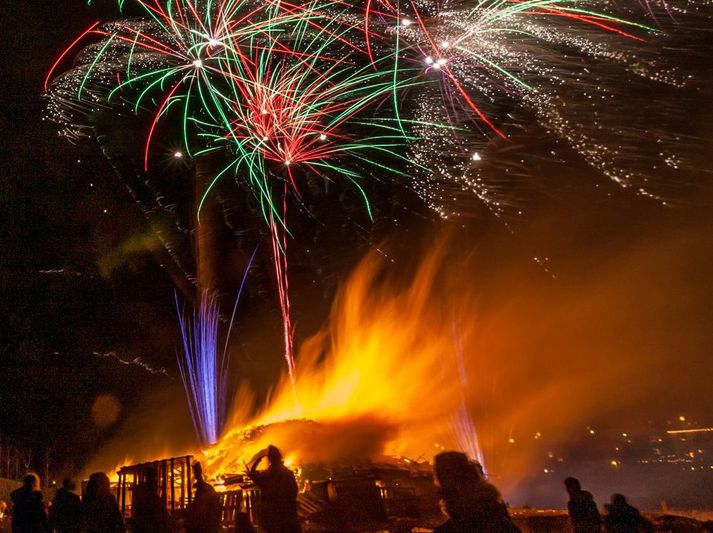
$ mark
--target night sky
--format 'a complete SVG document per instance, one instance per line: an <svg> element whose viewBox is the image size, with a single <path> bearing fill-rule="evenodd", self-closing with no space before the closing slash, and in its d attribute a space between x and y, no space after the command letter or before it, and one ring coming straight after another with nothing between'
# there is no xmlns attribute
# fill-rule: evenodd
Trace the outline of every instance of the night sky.
<svg viewBox="0 0 713 533"><path fill-rule="evenodd" d="M44 117L42 94L43 79L58 52L92 21L115 16L112 1L88 9L83 1L4 3L2 7L0 122L3 144L0 168L0 436L11 444L32 449L38 457L50 449L57 469L77 469L132 416L164 402L180 403L180 385L175 361L176 335L173 280L164 267L167 257L131 195L92 140L71 146ZM310 233L307 220L295 223L310 240L294 243L294 248L312 248L315 259L306 260L304 250L298 252L292 277L298 342L316 331L328 310L336 288L372 242L385 243L397 264L413 264L412 250L425 248L443 233L456 234L457 243L475 256L473 282L482 291L484 307L497 308L501 300L528 310L518 317L560 316L566 329L579 320L588 321L581 344L595 369L616 350L616 358L631 356L642 372L631 371L631 402L616 421L664 420L682 414L713 426L713 395L709 394L713 366L713 277L711 157L713 146L712 65L685 64L701 80L690 88L648 95L652 107L662 98L682 98L684 112L674 122L696 139L689 168L669 187L668 207L619 188L537 130L520 140L534 151L547 153L556 146L564 159L548 161L533 169L535 194L527 199L525 217L510 228L476 206L456 222L441 222L409 195L395 208L386 193L375 201L379 216L374 227L359 230L370 223L356 216L334 230ZM239 371L262 392L277 375L280 363L279 318L269 279L255 272L245 312ZM512 325L534 340L563 350L561 334L545 327L535 333L526 324ZM120 404L119 420L103 420L91 407L108 394ZM679 41L679 46L707 47L700 32ZM253 240L236 244L243 255L252 249ZM335 207L324 216L339 219L342 207ZM393 212L401 213L398 224L391 224ZM615 398L628 393L613 391Z"/></svg>

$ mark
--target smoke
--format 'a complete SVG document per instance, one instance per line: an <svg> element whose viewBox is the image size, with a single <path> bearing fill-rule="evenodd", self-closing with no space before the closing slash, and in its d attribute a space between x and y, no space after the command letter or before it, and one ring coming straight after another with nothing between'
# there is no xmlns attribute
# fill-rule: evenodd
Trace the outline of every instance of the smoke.
<svg viewBox="0 0 713 533"><path fill-rule="evenodd" d="M132 261L141 256L147 252L156 253L163 250L163 245L152 229L143 232L134 234L128 237L115 247L105 250L102 256L98 259L97 264L98 271L102 278L107 279L111 278L117 270L128 265L133 266Z"/></svg>
<svg viewBox="0 0 713 533"><path fill-rule="evenodd" d="M414 268L407 261L385 262L378 254L368 254L343 285L325 327L302 345L298 359L298 385L295 397L284 378L261 413L254 417L237 417L225 437L209 454L215 457L214 469L232 471L252 449L272 442L282 446L299 461L336 459L340 456L394 454L430 460L442 448L458 448L460 442L451 422L464 400L474 422L489 472L504 491L511 493L542 464L545 453L542 442L563 455L586 442L589 430L638 429L662 409L675 410L693 406L703 395L704 378L692 379L691 362L702 356L700 341L707 336L702 328L708 318L692 317L690 310L704 301L689 288L687 249L701 244L674 233L638 243L606 242L560 260L558 276L554 279L534 261L499 256L498 246L460 247L458 234L438 237L412 255L420 258ZM459 372L452 331L455 323L462 340L464 380ZM251 444L237 437L253 425L267 426ZM319 431L295 424L281 425L283 420L310 419L324 426ZM362 446L350 436L364 434L372 446ZM602 260L597 246L607 248L606 260ZM249 413L239 402L238 412Z"/></svg>
<svg viewBox="0 0 713 533"><path fill-rule="evenodd" d="M102 471L112 477L121 466L192 453L197 447L189 415L180 385L172 383L157 387L134 399L131 412L124 418L108 440L100 447L99 452L82 468L81 479L85 479L93 472Z"/></svg>
<svg viewBox="0 0 713 533"><path fill-rule="evenodd" d="M712 329L707 308L711 295L700 290L702 277L710 270L711 251L705 252L705 235L684 231L661 232L657 226L622 231L608 239L583 241L577 232L541 222L522 232L519 251L487 238L465 247L463 234L454 233L424 240L425 245L392 262L373 252L367 255L344 283L322 328L301 345L297 361L297 391L294 395L286 376L276 385L265 405L255 413L254 396L246 385L239 390L222 440L204 452L210 473L239 472L255 451L275 443L295 464L379 458L383 453L428 461L442 449L457 449L464 440L453 427L454 414L462 413L463 401L475 427L489 473L506 495L519 495L519 501L528 501L525 484L540 467L548 449L567 458L578 448L592 446L588 431L636 431L653 418L680 412L704 414L712 407L706 392L711 368L706 349ZM127 424L101 457L139 461L191 450L189 439L176 439L177 432L190 433L190 423L181 397L156 403L137 421ZM559 247L567 252L548 262L556 279L525 255L531 238L540 244L556 237L565 241L569 235L580 237ZM577 463L564 461L556 475L576 474ZM459 342L454 344L453 327L458 331Z"/></svg>

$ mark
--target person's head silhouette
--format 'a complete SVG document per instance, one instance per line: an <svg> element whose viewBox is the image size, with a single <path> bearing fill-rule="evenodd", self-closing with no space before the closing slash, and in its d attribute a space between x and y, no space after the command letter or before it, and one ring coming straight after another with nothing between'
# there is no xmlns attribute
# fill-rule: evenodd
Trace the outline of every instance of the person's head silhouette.
<svg viewBox="0 0 713 533"><path fill-rule="evenodd" d="M269 445L267 449L267 456L268 460L271 465L278 465L282 464L282 455L279 449L273 445Z"/></svg>
<svg viewBox="0 0 713 533"><path fill-rule="evenodd" d="M100 497L104 497L111 494L111 484L107 475L101 471L90 474L86 489L87 495L91 498Z"/></svg>
<svg viewBox="0 0 713 533"><path fill-rule="evenodd" d="M203 479L203 475L202 466L200 462L197 461L193 463L192 468L195 477L197 481L202 481Z"/></svg>
<svg viewBox="0 0 713 533"><path fill-rule="evenodd" d="M457 487L482 481L483 477L476 463L470 460L467 455L461 452L449 451L439 453L434 458L434 480L436 484L442 488L449 487Z"/></svg>
<svg viewBox="0 0 713 533"><path fill-rule="evenodd" d="M62 483L62 487L66 490L71 492L75 490L76 489L76 485L73 479L69 478L65 478Z"/></svg>
<svg viewBox="0 0 713 533"><path fill-rule="evenodd" d="M616 493L611 496L611 501L612 505L617 506L622 506L627 505L627 501L624 495L617 493Z"/></svg>
<svg viewBox="0 0 713 533"><path fill-rule="evenodd" d="M577 493L581 491L581 486L580 481L576 478L572 477L568 477L564 480L564 484L568 493L571 494Z"/></svg>
<svg viewBox="0 0 713 533"><path fill-rule="evenodd" d="M23 479L23 487L31 491L40 491L40 480L38 476L33 473L28 473Z"/></svg>

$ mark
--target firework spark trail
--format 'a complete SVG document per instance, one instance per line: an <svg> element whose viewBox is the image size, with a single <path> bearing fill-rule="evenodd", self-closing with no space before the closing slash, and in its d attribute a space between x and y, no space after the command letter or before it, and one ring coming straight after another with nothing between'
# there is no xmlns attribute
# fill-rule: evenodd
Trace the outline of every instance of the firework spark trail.
<svg viewBox="0 0 713 533"><path fill-rule="evenodd" d="M221 121L202 134L210 144L203 153L228 149L236 156L219 175L240 171L263 205L264 219L270 225L271 218L280 221L282 217L279 196L271 193L271 181L290 182L292 192L300 199L295 174L306 173L328 180L342 178L353 184L362 194L369 211L368 201L359 183L364 177L341 161L350 159L390 173L397 178L407 174L382 162L384 157L407 164L398 151L408 139L397 128L398 119L387 117L359 117L369 107L390 96L394 88L393 73L385 69L374 72L365 55L343 45L344 34L353 30L348 26L340 27L340 33L332 32L325 21L325 29L316 29L305 23L289 36L292 42L285 43L282 35L265 35L262 40L242 46L226 47L225 78L230 80L230 93L218 96ZM411 79L396 80L396 87L401 88L413 83ZM393 55L377 60L380 66L389 62ZM217 179L206 189L206 196L210 192ZM222 130L228 132L223 135L211 132ZM300 43L298 50L288 47Z"/></svg>
<svg viewBox="0 0 713 533"><path fill-rule="evenodd" d="M454 321L452 327L453 343L457 369L461 387L461 401L457 409L451 416L451 423L460 449L465 453L473 460L478 462L482 467L484 475L487 477L487 472L484 455L481 448L476 428L469 411L466 400L466 393L468 390L468 381L465 363L463 345L461 337Z"/></svg>
<svg viewBox="0 0 713 533"><path fill-rule="evenodd" d="M135 112L156 97L156 93L163 93L162 102L155 110L151 129L145 145L145 170L147 170L153 130L169 106L184 104L184 145L190 156L191 150L186 127L189 116L188 108L194 96L198 96L204 109L212 116L216 115L215 83L225 81L221 55L227 47L239 47L243 41L300 21L301 14L283 14L270 2L250 6L244 1L224 0L217 9L211 9L211 3L200 5L184 0L163 4L159 1L147 2L136 0L148 15L146 20L130 20L102 25L93 24L59 56L47 76L46 85L57 67L73 48L88 36L98 36L103 38L102 44L94 54L77 91L77 100L81 102L86 83L98 74L103 62L113 61L123 63L116 72L118 83L107 93L109 102L123 91L132 90L137 93L132 102Z"/></svg>
<svg viewBox="0 0 713 533"><path fill-rule="evenodd" d="M293 394L296 399L296 378L293 343L294 332L291 319L288 276L287 275L287 232L285 226L278 223L271 215L270 222L270 229L273 261L280 303L280 310L282 319L283 333L284 357ZM282 224L286 223L287 211L286 194L283 201L283 217Z"/></svg>
<svg viewBox="0 0 713 533"><path fill-rule="evenodd" d="M238 306L247 281L247 278L256 256L259 246L258 244L255 248L249 260L242 277L241 282L236 295L232 313L230 319L221 360L221 367L227 375L230 358L228 356L228 348L233 326L235 323L235 317Z"/></svg>
<svg viewBox="0 0 713 533"><path fill-rule="evenodd" d="M258 193L262 202L269 200L265 161L282 165L301 164L305 171L329 180L334 174L354 184L360 190L361 175L339 161L347 156L405 178L406 174L377 160L382 156L398 159L397 148L408 140L399 116L372 120L370 135L353 135L348 124L368 107L413 82L388 66L395 54L382 46L380 58L375 58L373 50L362 42L361 30L342 15L346 9L337 2L311 3L297 7L288 2L257 4L225 0L217 10L198 8L189 2L177 2L177 11L156 2L137 1L149 15L148 20L132 20L91 27L62 53L51 70L48 79L65 56L88 34L104 38L87 49L86 66L76 71L81 74L75 101L94 108L101 98L92 87L93 80L107 85L105 106L118 105L126 99L136 112L149 107L153 115L144 148L144 171L148 171L152 140L159 122L172 109L180 109L183 123L183 140L188 156L226 149L227 142L236 157L219 175L246 170L248 184ZM196 150L191 139L197 137L204 145ZM293 169L284 169L294 187ZM365 35L372 41L378 35L368 30ZM276 204L269 207L279 219Z"/></svg>
<svg viewBox="0 0 713 533"><path fill-rule="evenodd" d="M286 242L286 231L273 218L270 225L273 261L280 303L280 310L282 319L283 333L284 357L287 368L289 379L294 392L296 385L295 364L294 360L293 337L294 333L291 319L289 289L287 271Z"/></svg>
<svg viewBox="0 0 713 533"><path fill-rule="evenodd" d="M202 294L197 308L190 315L181 310L176 294L176 304L181 334L183 355L178 357L180 371L188 399L189 408L196 433L203 444L212 444L217 441L224 419L224 412L219 400L219 395L226 382L226 377L221 371L221 366L218 360L218 343L219 301L216 295L206 290Z"/></svg>
<svg viewBox="0 0 713 533"><path fill-rule="evenodd" d="M222 430L226 417L228 401L228 372L230 358L228 352L228 348L236 311L257 251L256 247L246 267L236 295L222 353L219 358L218 350L220 317L219 298L214 292L204 290L197 308L190 315L180 308L177 293L175 299L182 342L182 356L177 357L181 376L186 394L194 428L202 444L212 444L216 442Z"/></svg>
<svg viewBox="0 0 713 533"><path fill-rule="evenodd" d="M521 120L527 117L544 128L554 140L562 140L585 161L619 186L666 204L666 189L675 193L675 183L682 184L684 176L673 171L686 169L686 153L681 139L691 140L685 132L666 129L665 125L685 106L646 106L647 116L639 111L639 101L662 84L683 88L690 82L677 66L668 66L652 42L641 43L645 37L663 38L660 32L647 25L606 14L610 7L606 2L528 2L507 1L494 3L482 2L468 10L451 5L418 24L413 14L405 12L398 27L389 31L399 35L404 47L417 51L416 59L439 85L439 91L424 86L422 99L412 115L430 123L444 121L459 126L450 138L441 131L417 124L416 141L408 145L413 158L430 169L425 172L415 169L413 182L415 191L444 218L461 214L467 204L464 193L474 194L495 216L502 217L506 224L523 214L523 192L534 176L521 157L504 155L509 149L495 139L479 139L462 126L468 123L478 126L478 118L463 97L463 90L506 132L520 135L526 126ZM622 124L623 111L619 105L624 97L633 104L626 108L627 124ZM490 151L503 153L497 160L487 157ZM652 169L670 170L668 178L657 178L664 173Z"/></svg>

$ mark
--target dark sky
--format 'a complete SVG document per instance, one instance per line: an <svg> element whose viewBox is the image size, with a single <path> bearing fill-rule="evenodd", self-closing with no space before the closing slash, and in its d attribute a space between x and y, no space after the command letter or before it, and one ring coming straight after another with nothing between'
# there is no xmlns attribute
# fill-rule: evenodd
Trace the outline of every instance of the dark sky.
<svg viewBox="0 0 713 533"><path fill-rule="evenodd" d="M135 355L159 352L150 338L172 339L173 331L163 331L151 308L153 300L171 301L171 284L156 263L141 257L108 282L102 278L97 261L134 232L141 231L142 218L124 187L113 176L109 166L90 142L75 148L57 136L54 125L43 121L42 83L48 67L67 41L94 17L101 16L98 9L88 10L83 2L2 5L2 25L14 37L2 45L2 173L0 191L2 226L0 260L2 303L0 323L2 374L0 432L9 442L41 450L46 446L56 447L62 460L73 452L84 453L83 443L92 448L102 436L91 423L90 407L98 393L112 393L128 399L139 391L145 377L92 354L117 351L131 361ZM159 353L168 358L171 352L164 349ZM158 357L157 366L167 362Z"/></svg>
<svg viewBox="0 0 713 533"><path fill-rule="evenodd" d="M55 125L43 120L42 81L56 54L92 21L114 14L111 1L89 10L82 1L4 3L2 7L0 122L3 149L0 165L0 436L39 451L49 446L63 464L79 463L112 434L114 426L104 427L93 419L91 409L99 394L117 397L123 418L140 407L147 392L158 387L166 390L177 399L173 284L161 265L165 259L134 200L91 141L74 146L57 136ZM523 302L541 298L536 314L593 307L586 320L601 320L607 327L586 332L592 337L610 336L603 349L624 338L639 355L642 341L649 339L651 356L665 361L656 377L642 377L642 383L655 383L632 409L632 416L646 417L655 411L665 418L684 410L704 423L712 424L713 400L709 392L713 363L713 249L710 244L713 221L709 154L713 152L713 110L710 90L687 92L689 114L678 119L679 126L699 138L692 167L672 189L675 201L668 207L617 188L572 155L566 164L542 163L538 198L530 202L526 218L509 233L501 222L479 213L457 222L459 238L480 257L484 298L502 298L506 279L513 292L523 291ZM295 305L303 337L314 331L326 312L336 284L366 248L362 243L345 254L327 237L316 243L330 264L322 270L306 268L295 272ZM404 225L391 228L381 220L376 239L425 241L442 231L444 224L414 216ZM264 317L268 325L257 330L271 336L271 340L251 339L248 370L261 366L261 353L280 350L274 307L255 305L251 321ZM139 357L154 369L166 368L170 377L152 374L138 365L125 365L113 358L97 356L113 352L126 361ZM300 292L300 285L326 279L324 290ZM532 257L549 257L548 268L557 274L555 281ZM270 369L257 379L265 382L275 375L275 358L268 355ZM394 256L408 262L408 255L397 245ZM710 68L702 65L695 67L710 77ZM621 318L613 328L612 315ZM649 95L655 106L657 93Z"/></svg>

